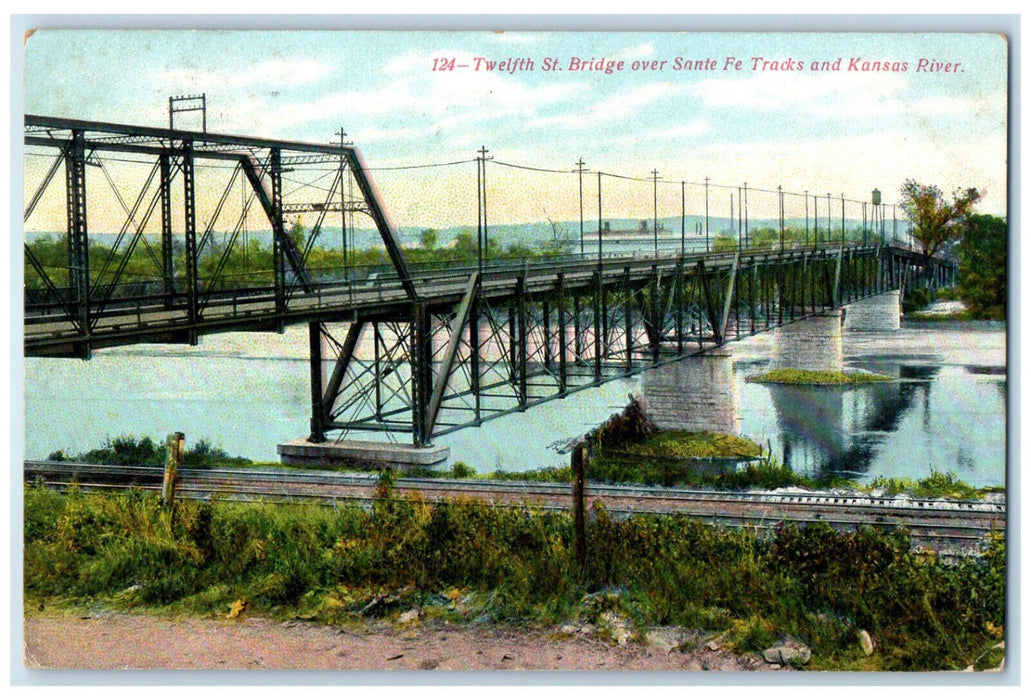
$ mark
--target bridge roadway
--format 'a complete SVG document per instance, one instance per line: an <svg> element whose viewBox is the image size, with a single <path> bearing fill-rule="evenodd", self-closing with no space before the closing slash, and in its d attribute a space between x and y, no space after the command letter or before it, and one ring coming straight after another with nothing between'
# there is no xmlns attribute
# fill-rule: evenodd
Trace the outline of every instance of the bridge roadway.
<svg viewBox="0 0 1031 700"><path fill-rule="evenodd" d="M67 306L57 302L26 304L24 323L25 356L79 356L76 346L85 342L93 349L141 343L185 343L209 333L275 331L294 323L352 321L357 315L374 313L379 318L409 317L413 301L392 269L377 279L314 283L310 292L292 288L285 310L277 313L275 291L272 287L234 289L208 292L195 322L191 322L186 304L167 295L142 295L91 301L92 329L84 333ZM512 297L517 278L524 277L525 294L553 291L559 274L567 291L590 289L599 266L597 257L496 264L484 267L479 298L491 301ZM601 282L606 288L629 277L630 284L639 284L675 272L679 265L685 272L703 266L706 272L726 273L733 265L737 251L677 255L605 257L601 266ZM432 308L452 308L460 302L476 267L413 271L413 280L421 302ZM853 245L845 247L836 244L768 250L750 249L742 253L739 264L742 269L758 264L855 256L877 256L878 245ZM913 256L912 251L892 246L894 255Z"/></svg>
<svg viewBox="0 0 1031 700"><path fill-rule="evenodd" d="M615 518L638 514L682 514L725 526L770 530L785 522L802 523L823 522L844 533L865 525L886 530L905 527L916 545L950 555L976 554L989 532L1005 529L1006 502L919 498L796 491L757 492L721 492L695 489L616 485L589 483L586 495L587 507L602 507ZM180 469L177 493L180 497L202 499L286 501L305 500L331 505L351 503L367 507L375 500L379 475L357 473L257 468L249 469ZM528 507L541 510L568 511L573 505L571 484L513 481L403 477L396 480L393 488L396 496L442 502L470 497L499 507ZM58 462L25 461L24 481L62 488L74 483L87 490L138 488L160 491L164 472L161 467L130 467Z"/></svg>

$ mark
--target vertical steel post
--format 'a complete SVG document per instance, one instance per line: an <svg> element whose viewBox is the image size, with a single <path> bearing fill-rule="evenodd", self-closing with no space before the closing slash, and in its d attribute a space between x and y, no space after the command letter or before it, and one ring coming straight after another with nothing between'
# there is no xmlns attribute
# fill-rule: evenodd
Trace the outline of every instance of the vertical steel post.
<svg viewBox="0 0 1031 700"><path fill-rule="evenodd" d="M657 265L653 265L654 291L650 306L651 323L653 327L653 337L649 339L652 343L652 358L654 364L658 364L659 360L661 342L662 336L663 324L661 315L662 311L660 302L661 296L661 277L658 271Z"/></svg>
<svg viewBox="0 0 1031 700"><path fill-rule="evenodd" d="M322 323L313 321L308 324L309 330L310 383L312 414L311 418L309 442L320 443L325 441L325 413L323 400L322 351L322 341L321 337Z"/></svg>
<svg viewBox="0 0 1031 700"><path fill-rule="evenodd" d="M162 242L161 246L163 282L162 280L162 289L165 296L164 306L167 310L173 306L175 289L173 243L172 233L171 170L170 154L164 151L159 157L159 169Z"/></svg>
<svg viewBox="0 0 1031 700"><path fill-rule="evenodd" d="M186 271L190 345L197 344L197 331L196 326L199 320L199 269L196 233L195 173L194 168L193 143L188 140L183 142L182 165L184 188Z"/></svg>
<svg viewBox="0 0 1031 700"><path fill-rule="evenodd" d="M674 303L676 311L675 324L676 322L677 354L679 355L683 354L684 340L683 301L684 265L684 255L677 262L675 270L674 287Z"/></svg>
<svg viewBox="0 0 1031 700"><path fill-rule="evenodd" d="M469 314L468 327L470 351L470 388L473 394L474 402L474 414L476 425L480 425L481 419L481 389L480 385L481 377L480 365L481 361L481 343L480 336L479 315L482 291L482 280L478 279Z"/></svg>
<svg viewBox="0 0 1031 700"><path fill-rule="evenodd" d="M410 342L410 358L412 390L413 430L413 445L420 447L429 445L431 437L430 432L431 428L428 424L429 404L432 393L432 331L429 310L423 302L413 303Z"/></svg>
<svg viewBox="0 0 1031 700"><path fill-rule="evenodd" d="M626 355L625 368L628 373L632 371L633 335L632 317L633 307L634 295L630 282L630 270L625 266L623 275L624 287L626 291L624 309L625 341Z"/></svg>
<svg viewBox="0 0 1031 700"><path fill-rule="evenodd" d="M755 319L756 307L755 286L756 268L753 264L749 264L749 306L750 334L753 335L756 333L756 324Z"/></svg>
<svg viewBox="0 0 1031 700"><path fill-rule="evenodd" d="M575 292L573 294L573 330L574 334L573 343L574 361L577 365L581 364L583 351L581 333L581 296Z"/></svg>
<svg viewBox="0 0 1031 700"><path fill-rule="evenodd" d="M285 270L285 252L282 240L287 234L285 230L283 215L281 150L277 147L270 150L271 161L270 166L270 175L272 190L272 219L274 244L273 249L273 258L276 314L279 318L280 330L282 330L283 319L286 309Z"/></svg>
<svg viewBox="0 0 1031 700"><path fill-rule="evenodd" d="M527 408L528 398L527 386L528 363L528 337L525 277L521 274L516 281L517 327L518 339L517 344L518 362L517 379L518 404L521 409Z"/></svg>
<svg viewBox="0 0 1031 700"><path fill-rule="evenodd" d="M87 360L91 353L89 340L92 326L88 228L85 175L85 142L84 133L80 130L72 130L72 144L65 152L66 192L69 265L69 281L78 304L77 314L80 331L86 339L80 348L80 356Z"/></svg>
<svg viewBox="0 0 1031 700"><path fill-rule="evenodd" d="M511 304L508 307L508 327L509 347L510 379L513 384L517 384L518 378L517 363L518 365L517 334L518 333L516 307Z"/></svg>
<svg viewBox="0 0 1031 700"><path fill-rule="evenodd" d="M739 303L740 299L739 292L740 288L739 279L739 270L736 265L732 270L733 282L733 302L735 317L735 337L739 340L741 336L740 313L740 307Z"/></svg>
<svg viewBox="0 0 1031 700"><path fill-rule="evenodd" d="M564 275L560 270L557 274L556 284L558 297L557 306L557 321L559 364L559 397L565 397L567 390L567 323L566 298L564 280Z"/></svg>
<svg viewBox="0 0 1031 700"><path fill-rule="evenodd" d="M385 373L381 365L381 357L380 350L383 343L379 321L373 321L374 366L374 370L373 374L375 383L374 400L375 398L375 413L377 420L382 420L383 413L382 390L382 383Z"/></svg>
<svg viewBox="0 0 1031 700"><path fill-rule="evenodd" d="M551 369L552 363L551 326L550 320L551 306L546 298L541 301L543 340L544 345L543 350L543 356L545 369Z"/></svg>
<svg viewBox="0 0 1031 700"><path fill-rule="evenodd" d="M699 352L703 349L703 292L702 288L705 283L704 277L705 273L703 260L698 260L696 267L696 285L698 292L698 297L697 306L698 312L697 335Z"/></svg>
<svg viewBox="0 0 1031 700"><path fill-rule="evenodd" d="M595 383L600 383L602 376L602 299L604 292L601 274L601 270L599 265L599 269L594 271L593 278L593 285L594 293L593 297L594 329L594 375Z"/></svg>

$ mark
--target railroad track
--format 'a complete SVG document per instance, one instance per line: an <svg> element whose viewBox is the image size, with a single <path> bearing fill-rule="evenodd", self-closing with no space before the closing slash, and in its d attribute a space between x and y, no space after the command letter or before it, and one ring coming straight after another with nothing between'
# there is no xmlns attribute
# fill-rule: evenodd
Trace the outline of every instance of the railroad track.
<svg viewBox="0 0 1031 700"><path fill-rule="evenodd" d="M635 513L657 514L680 513L723 526L771 530L783 522L805 523L822 522L844 532L866 525L887 530L903 527L908 530L916 546L950 555L975 553L991 530L1005 530L1006 504L967 500L905 498L794 492L765 493L704 491L694 489L588 484L586 498L588 509L601 504L613 517L625 517ZM353 503L368 508L376 496L378 475L267 468L263 469L180 469L177 496L198 499L290 501L306 500L331 505ZM430 503L466 497L502 507L530 507L542 510L571 510L572 492L570 484L487 480L401 477L394 482L393 492L405 496L418 494ZM115 466L63 462L25 461L24 481L62 488L74 483L86 490L139 488L160 491L163 477L163 468Z"/></svg>

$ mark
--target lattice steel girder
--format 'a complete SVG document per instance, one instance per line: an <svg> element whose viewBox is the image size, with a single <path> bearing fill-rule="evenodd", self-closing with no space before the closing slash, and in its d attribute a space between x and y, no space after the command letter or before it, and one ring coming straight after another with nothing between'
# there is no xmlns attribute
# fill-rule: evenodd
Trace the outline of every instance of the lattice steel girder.
<svg viewBox="0 0 1031 700"><path fill-rule="evenodd" d="M91 296L85 172L86 153L82 131L74 131L70 142L65 150L66 192L69 251L69 286L73 291L75 301L78 307L77 324L80 331L86 336L80 350L80 354L84 359L90 356L89 337L91 326Z"/></svg>
<svg viewBox="0 0 1031 700"><path fill-rule="evenodd" d="M567 269L555 270L548 284L540 276L532 286L524 270L513 271L515 283L506 296L494 289L489 300L475 275L465 281L463 294L432 303L408 304L402 313L363 316L349 326L346 340L336 344L338 359L325 389L321 359L313 361L312 435L318 438L331 431L407 433L416 445L427 444L438 436L527 408L590 386L721 345L734 337L730 324L753 332L785 320L804 318L824 308L816 302L825 277L836 273L853 286L853 298L875 292L874 277L865 274L866 257L881 255L872 248L846 256L820 253L732 256L713 268L700 259L690 265L678 260L664 276L658 268L634 277L624 264L619 270L597 270L569 285ZM580 362L594 364L594 373L573 373L564 357L572 350ZM610 340L591 334L591 328L602 328L602 306L609 315ZM327 345L312 345L313 357L325 358Z"/></svg>
<svg viewBox="0 0 1031 700"><path fill-rule="evenodd" d="M26 115L24 142L28 145L67 150L75 140L81 149L150 155L157 157L182 148L182 144L189 143L195 159L211 159L235 161L249 163L274 151L291 153L280 157L279 167L320 163L336 165L338 169L350 168L365 201L365 207L356 204L347 208L368 214L374 221L408 297L414 300L417 296L411 272L401 250L396 233L358 149L350 145L329 145L172 129L158 128L32 115ZM280 199L279 206L274 206L275 192L267 193L261 183L263 175L252 167L247 174L254 192L258 194L275 230L275 217L292 205ZM295 276L308 291L310 282L298 251L281 237L280 247ZM342 205L332 202L330 210Z"/></svg>

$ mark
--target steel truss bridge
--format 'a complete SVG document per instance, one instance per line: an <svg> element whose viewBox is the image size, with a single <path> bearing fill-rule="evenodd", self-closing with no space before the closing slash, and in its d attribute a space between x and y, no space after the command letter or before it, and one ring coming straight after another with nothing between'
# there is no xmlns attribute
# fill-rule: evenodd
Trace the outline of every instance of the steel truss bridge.
<svg viewBox="0 0 1031 700"><path fill-rule="evenodd" d="M25 242L25 355L89 358L94 349L140 343L195 343L202 334L235 331L281 331L289 324L309 324L312 442L367 431L409 436L415 446L427 445L438 436L695 354L883 292L916 284L950 284L956 267L899 245L844 243L632 257L570 256L543 261L481 265L466 268L416 267L409 263L359 150L348 144L314 144L26 115L25 147L45 162L24 213L29 223L41 202L64 209L66 266L44 262ZM357 212L374 222L392 267L373 279L347 270L314 270L307 262L330 213L345 216ZM271 271L239 277L226 272L231 256L239 255L251 204L256 202L272 243ZM124 216L115 244L101 254L90 240L86 200ZM137 195L126 200L110 170L128 159ZM302 212L315 218L303 241L286 229L286 216ZM152 265L150 274L130 276L129 261L141 246ZM227 204L238 185L244 194L237 210ZM219 220L227 233L220 244L215 233ZM93 167L105 178L86 178Z"/></svg>

